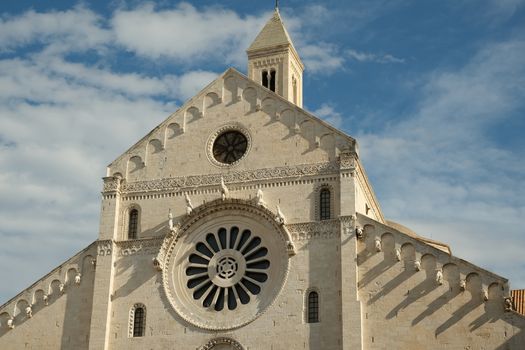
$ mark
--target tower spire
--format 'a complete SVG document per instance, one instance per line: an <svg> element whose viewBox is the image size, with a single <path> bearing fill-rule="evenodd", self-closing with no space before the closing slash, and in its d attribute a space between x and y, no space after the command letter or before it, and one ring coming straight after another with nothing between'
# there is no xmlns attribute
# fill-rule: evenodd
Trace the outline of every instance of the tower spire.
<svg viewBox="0 0 525 350"><path fill-rule="evenodd" d="M275 9L278 10L279 8L279 0L275 0Z"/></svg>

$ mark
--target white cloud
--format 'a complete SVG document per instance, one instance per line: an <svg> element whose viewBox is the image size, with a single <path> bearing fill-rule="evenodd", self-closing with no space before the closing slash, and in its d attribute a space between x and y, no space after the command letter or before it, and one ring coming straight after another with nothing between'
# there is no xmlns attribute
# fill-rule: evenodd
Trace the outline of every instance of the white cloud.
<svg viewBox="0 0 525 350"><path fill-rule="evenodd" d="M198 62L221 59L229 63L240 64L245 61L244 51L255 37L258 31L269 16L265 14L259 17L247 16L242 18L236 13L232 11L215 7L211 8L205 8L200 11L188 3L181 3L173 9L165 10L157 10L152 3L144 5L131 10L119 10L114 13L112 24L118 43L139 55L153 59L165 57L185 62ZM136 24L140 22L140 26Z"/></svg>
<svg viewBox="0 0 525 350"><path fill-rule="evenodd" d="M83 50L96 47L106 43L110 40L111 34L108 30L104 29L102 24L103 20L100 16L82 6L78 6L74 8L66 11L56 11L41 13L30 10L18 16L4 16L0 21L0 46L2 51L13 49L25 45L33 43L46 43L50 45L53 50L61 51L78 50Z"/></svg>
<svg viewBox="0 0 525 350"><path fill-rule="evenodd" d="M461 70L434 72L422 86L423 97L415 113L396 124L390 124L375 134L364 134L358 137L362 156L372 176L381 180L376 188L387 216L413 227L419 233L449 243L457 255L489 268L505 276L512 270L514 287L525 286L525 273L512 268L516 261L521 261L521 251L513 247L524 245L522 218L525 214L524 198L525 190L521 183L525 172L522 150L507 148L494 143L491 135L522 107L525 96L525 63L522 59L525 54L525 40L511 40L489 45L479 51Z"/></svg>
<svg viewBox="0 0 525 350"><path fill-rule="evenodd" d="M342 128L343 124L343 118L341 114L335 110L333 106L329 104L325 103L323 103L318 109L311 113L318 117L324 120L332 125L337 128Z"/></svg>
<svg viewBox="0 0 525 350"><path fill-rule="evenodd" d="M380 55L376 54L357 51L349 48L346 52L347 56L350 58L360 62L365 62L388 63L404 63L406 59L398 58L390 54L382 54Z"/></svg>

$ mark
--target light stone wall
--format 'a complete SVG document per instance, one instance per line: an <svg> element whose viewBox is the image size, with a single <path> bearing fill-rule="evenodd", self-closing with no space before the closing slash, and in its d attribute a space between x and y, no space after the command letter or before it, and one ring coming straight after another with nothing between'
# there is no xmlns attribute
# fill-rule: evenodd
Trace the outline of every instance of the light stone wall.
<svg viewBox="0 0 525 350"><path fill-rule="evenodd" d="M462 260L454 257L372 220L359 216L358 221L365 229L365 238L358 242L359 288L359 298L363 306L363 343L365 349L521 349L525 343L525 318L512 311L504 311L504 298L509 293L507 280ZM421 271L415 268L415 261L421 262ZM376 239L380 239L381 251L377 250ZM438 270L442 272L442 284L438 280ZM400 262L396 255L396 249L401 250ZM461 280L465 281L465 288L461 287Z"/></svg>
<svg viewBox="0 0 525 350"><path fill-rule="evenodd" d="M91 263L96 256L96 245L91 245L67 261L7 303L0 307L0 349L7 350L32 349L36 350L69 349L87 349L88 345L93 295L94 275L94 267ZM14 329L8 329L7 324L8 317L13 317ZM31 303L32 313L31 318L26 314L25 307ZM76 283L75 278L78 272L81 272L81 279L79 284ZM60 291L60 283L63 283L63 292ZM47 295L47 302L42 296Z"/></svg>

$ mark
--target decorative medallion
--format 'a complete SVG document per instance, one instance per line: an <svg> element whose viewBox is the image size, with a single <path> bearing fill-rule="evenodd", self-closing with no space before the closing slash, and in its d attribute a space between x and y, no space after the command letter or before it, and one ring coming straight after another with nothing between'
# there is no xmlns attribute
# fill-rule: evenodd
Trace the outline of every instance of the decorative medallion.
<svg viewBox="0 0 525 350"><path fill-rule="evenodd" d="M225 201L219 200L197 207L167 246L163 267L163 282L167 298L179 315L187 321L201 328L213 330L224 330L238 328L252 321L265 311L273 302L284 285L288 271L289 261L286 242L290 239L284 229L275 221L273 213L266 209L249 204L245 201L227 198Z"/></svg>
<svg viewBox="0 0 525 350"><path fill-rule="evenodd" d="M213 164L223 167L231 166L236 164L245 157L249 150L251 145L251 138L247 130L239 124L233 123L221 127L212 134L209 139L207 145L207 151L208 157Z"/></svg>

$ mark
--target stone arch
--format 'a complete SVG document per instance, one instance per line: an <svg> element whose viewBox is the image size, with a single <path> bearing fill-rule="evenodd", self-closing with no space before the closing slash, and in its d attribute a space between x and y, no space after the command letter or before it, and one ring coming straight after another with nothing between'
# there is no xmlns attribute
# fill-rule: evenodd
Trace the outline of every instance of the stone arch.
<svg viewBox="0 0 525 350"><path fill-rule="evenodd" d="M294 128L295 126L295 119L296 119L294 111L290 109L286 109L282 111L281 114L280 118L282 123L287 126L290 130Z"/></svg>
<svg viewBox="0 0 525 350"><path fill-rule="evenodd" d="M126 177L131 180L139 177L141 171L144 169L145 165L141 157L137 155L131 157L130 158L127 163L127 175Z"/></svg>
<svg viewBox="0 0 525 350"><path fill-rule="evenodd" d="M162 151L163 150L163 146L161 141L158 139L153 139L151 140L150 140L147 146L147 155L150 155L158 153Z"/></svg>
<svg viewBox="0 0 525 350"><path fill-rule="evenodd" d="M434 279L436 275L437 264L437 260L436 258L433 254L427 253L422 256L421 261L421 266L423 270L425 270L427 278L431 278Z"/></svg>
<svg viewBox="0 0 525 350"><path fill-rule="evenodd" d="M49 285L48 294L49 295L56 299L60 295L61 291L60 290L60 285L63 283L59 280L57 279L53 279Z"/></svg>
<svg viewBox="0 0 525 350"><path fill-rule="evenodd" d="M203 102L203 109L205 112L209 109L213 108L215 106L219 105L221 102L220 97L215 92L211 92L205 95Z"/></svg>
<svg viewBox="0 0 525 350"><path fill-rule="evenodd" d="M270 120L274 120L276 116L277 107L277 103L274 98L268 97L261 102L261 107L263 112L270 117Z"/></svg>
<svg viewBox="0 0 525 350"><path fill-rule="evenodd" d="M72 285L75 283L75 278L79 271L76 267L72 267L68 269L65 276L65 284Z"/></svg>
<svg viewBox="0 0 525 350"><path fill-rule="evenodd" d="M198 108L194 106L190 107L186 110L186 119L185 117L186 123L191 123L200 118L201 116L201 114Z"/></svg>
<svg viewBox="0 0 525 350"><path fill-rule="evenodd" d="M87 255L82 259L81 272L83 276L85 276L90 274L94 271L96 263L96 259L91 255Z"/></svg>
<svg viewBox="0 0 525 350"><path fill-rule="evenodd" d="M447 281L451 290L456 289L458 289L460 284L460 273L459 268L456 264L452 263L447 263L442 267L443 273L443 277L445 281Z"/></svg>
<svg viewBox="0 0 525 350"><path fill-rule="evenodd" d="M335 206L334 208L335 200L335 193L334 189L332 185L328 183L323 183L316 186L314 190L314 208L315 220L321 220L321 191L328 190L330 195L329 208L329 219L333 219L335 216Z"/></svg>
<svg viewBox="0 0 525 350"><path fill-rule="evenodd" d="M413 269L414 263L416 259L416 251L414 245L411 243L407 242L407 243L402 244L400 249L401 251L401 258L403 262L405 269Z"/></svg>
<svg viewBox="0 0 525 350"><path fill-rule="evenodd" d="M388 232L381 234L381 245L384 256L384 258L390 260L394 260L395 258L395 239L393 234Z"/></svg>
<svg viewBox="0 0 525 350"><path fill-rule="evenodd" d="M44 300L44 297L46 294L43 289L38 289L33 293L32 304L35 305L39 305L43 304Z"/></svg>
<svg viewBox="0 0 525 350"><path fill-rule="evenodd" d="M229 76L224 79L224 99L225 101L228 105L236 103L238 100L238 85L236 80L234 76Z"/></svg>
<svg viewBox="0 0 525 350"><path fill-rule="evenodd" d="M246 87L248 88L245 88L242 94L243 101L244 101L248 104L245 106L245 110L246 114L254 112L256 108L257 100L257 93L255 89L251 87Z"/></svg>
<svg viewBox="0 0 525 350"><path fill-rule="evenodd" d="M225 337L221 337L219 338L215 338L211 340L207 343L198 349L199 350L244 350L244 349L241 344L234 340L230 338Z"/></svg>
<svg viewBox="0 0 525 350"><path fill-rule="evenodd" d="M317 303L318 301L317 310L317 321L312 323L320 323L321 321L321 306L322 302L321 299L322 297L319 288L315 287L309 287L305 292L303 298L303 317L304 323L311 323L313 322L309 322L309 299L310 293L314 292L315 293L317 294Z"/></svg>
<svg viewBox="0 0 525 350"><path fill-rule="evenodd" d="M165 134L166 140L169 140L174 138L184 133L183 129L179 123L170 123L166 128Z"/></svg>
<svg viewBox="0 0 525 350"><path fill-rule="evenodd" d="M146 328L147 316L147 311L146 306L142 303L135 303L130 309L129 314L128 335L130 338L134 337L134 332L135 318L136 314L135 313L138 308L142 308L143 312L142 319L143 317L142 324L142 328L143 328L142 332L145 332ZM140 336L144 336L145 334L144 333Z"/></svg>
<svg viewBox="0 0 525 350"><path fill-rule="evenodd" d="M133 229L130 225L130 222L132 211L135 210L137 211L137 217L136 228L135 232L136 238L140 237L141 230L141 226L142 210L139 204L134 202L128 205L123 211L122 218L123 218L122 223L123 227L122 230L121 239L126 240L130 239L130 230Z"/></svg>
<svg viewBox="0 0 525 350"><path fill-rule="evenodd" d="M466 281L466 288L470 293L473 299L481 299L482 297L482 280L479 274L475 272L474 272L467 274Z"/></svg>
<svg viewBox="0 0 525 350"><path fill-rule="evenodd" d="M30 304L27 300L23 299L19 299L16 304L13 312L14 318L22 318L24 315L25 317L25 312L26 308L30 306Z"/></svg>
<svg viewBox="0 0 525 350"><path fill-rule="evenodd" d="M494 282L489 285L488 290L488 294L489 300L503 300L504 294L504 287L501 283L497 282Z"/></svg>
<svg viewBox="0 0 525 350"><path fill-rule="evenodd" d="M303 138L307 143L307 149L311 150L311 149L315 148L315 126L313 122L307 119L304 119L306 120L301 121L299 125L301 135Z"/></svg>
<svg viewBox="0 0 525 350"><path fill-rule="evenodd" d="M7 312L3 312L1 313L0 314L0 334L2 334L1 331L8 328L7 323L8 320L11 319L11 315Z"/></svg>

